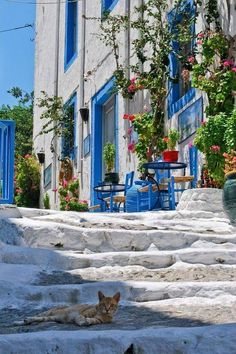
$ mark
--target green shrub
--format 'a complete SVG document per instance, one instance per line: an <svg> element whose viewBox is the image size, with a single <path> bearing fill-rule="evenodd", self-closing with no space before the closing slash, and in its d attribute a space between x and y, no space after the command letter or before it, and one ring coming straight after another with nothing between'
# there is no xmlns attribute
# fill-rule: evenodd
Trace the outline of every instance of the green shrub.
<svg viewBox="0 0 236 354"><path fill-rule="evenodd" d="M236 110L234 110L229 116L225 113L220 113L216 115L209 117L207 121L203 123L201 127L197 131L197 133L194 142L198 149L205 154L207 168L210 176L217 182L218 187L222 187L224 183L224 172L225 164L224 153L230 153L230 151L236 149Z"/></svg>
<svg viewBox="0 0 236 354"><path fill-rule="evenodd" d="M46 209L50 209L50 198L48 194L49 193L46 193L43 199L44 208Z"/></svg>
<svg viewBox="0 0 236 354"><path fill-rule="evenodd" d="M78 211L76 212L88 211L88 202L85 200L79 200L79 181L76 177L71 181L69 181L63 180L62 183L59 188L60 206L60 210L65 211Z"/></svg>
<svg viewBox="0 0 236 354"><path fill-rule="evenodd" d="M15 189L15 201L17 206L28 207L39 207L40 185L40 179L41 175L40 170L40 166L37 160L34 156L28 154L24 156L26 157L19 156L16 162L16 166Z"/></svg>

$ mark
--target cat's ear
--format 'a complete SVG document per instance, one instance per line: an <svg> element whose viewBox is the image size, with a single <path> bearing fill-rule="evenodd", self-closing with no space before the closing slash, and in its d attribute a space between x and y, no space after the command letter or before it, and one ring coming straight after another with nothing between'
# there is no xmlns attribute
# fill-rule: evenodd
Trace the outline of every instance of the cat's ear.
<svg viewBox="0 0 236 354"><path fill-rule="evenodd" d="M120 299L120 292L117 292L113 297L114 300L118 303Z"/></svg>
<svg viewBox="0 0 236 354"><path fill-rule="evenodd" d="M103 301L101 300L106 297L105 296L101 291L98 291L98 295L99 301Z"/></svg>

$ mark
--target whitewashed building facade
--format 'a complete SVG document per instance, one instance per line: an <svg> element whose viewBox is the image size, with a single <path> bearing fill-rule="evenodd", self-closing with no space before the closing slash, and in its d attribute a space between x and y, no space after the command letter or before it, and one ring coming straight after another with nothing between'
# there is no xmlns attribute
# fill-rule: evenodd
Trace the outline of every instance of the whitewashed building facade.
<svg viewBox="0 0 236 354"><path fill-rule="evenodd" d="M74 175L80 178L80 198L89 200L92 204L94 200L93 187L103 179L104 169L102 154L102 149L107 140L116 144L116 170L119 174L121 182L127 172L132 170L137 171L137 160L134 154L129 153L127 148L129 141L127 134L128 122L122 119L123 114L142 112L144 105L149 103L144 93L137 93L132 101L125 99L119 94L114 94L111 89L114 85L113 73L116 68L114 57L110 49L103 44L98 37L100 26L99 21L85 18L100 17L104 8L115 14L125 14L132 17L134 6L142 4L144 0L82 0L70 2L57 0L59 2L48 1L48 5L39 1L37 5L36 18L35 88L36 103L34 109L34 149L36 154L41 151L45 151L45 161L42 167L42 176L41 191L42 197L46 191L50 194L51 207L58 208L58 197L55 191L59 185L58 176L60 168L61 143L60 139L53 144L57 153L51 153L50 149L51 135L38 135L43 123L40 117L42 109L37 106L37 99L43 90L50 96L61 96L65 103L71 99L75 121L73 155ZM166 125L178 128L178 118L181 112L201 98L202 94L193 88L183 96L166 103ZM221 0L219 6L222 24L225 31L233 37L236 33L236 13L234 0L227 1ZM120 54L124 63L128 64L132 59L130 45L132 34L131 30L127 30L119 37L122 44ZM83 107L89 107L89 118L87 122L82 121L79 110ZM182 154L192 138L187 136L178 148ZM195 29L197 33L204 29L203 15L200 19ZM172 9L174 1L170 1L169 10ZM203 106L206 98L203 95Z"/></svg>

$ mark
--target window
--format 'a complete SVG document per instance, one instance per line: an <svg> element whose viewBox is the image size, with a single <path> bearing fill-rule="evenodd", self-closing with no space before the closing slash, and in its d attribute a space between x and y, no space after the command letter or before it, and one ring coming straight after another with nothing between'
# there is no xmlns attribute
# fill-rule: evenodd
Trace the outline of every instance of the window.
<svg viewBox="0 0 236 354"><path fill-rule="evenodd" d="M102 131L103 135L102 152L107 142L109 142L115 145L116 145L116 113L115 109L116 99L114 95L108 100L108 101L103 104L102 109ZM103 179L105 176L105 164L103 160Z"/></svg>
<svg viewBox="0 0 236 354"><path fill-rule="evenodd" d="M76 2L70 2L67 0L66 5L66 28L65 49L65 69L67 69L73 61L75 58L77 54L77 31L78 23L77 25L78 13L78 3Z"/></svg>
<svg viewBox="0 0 236 354"><path fill-rule="evenodd" d="M65 104L64 109L64 117L63 132L61 142L61 158L69 157L72 160L76 158L75 154L77 149L76 144L76 95L73 95L71 99Z"/></svg>
<svg viewBox="0 0 236 354"><path fill-rule="evenodd" d="M112 11L112 10L115 6L118 1L119 0L102 0L102 12L108 11Z"/></svg>
<svg viewBox="0 0 236 354"><path fill-rule="evenodd" d="M115 171L119 172L119 158L118 137L119 129L118 96L114 95L115 79L111 78L92 98L92 110L91 143L91 204L95 204L98 202L97 197L97 193L94 192L93 188L100 183L103 179L104 168L103 161L103 148L105 143L109 141L115 144L116 148Z"/></svg>
<svg viewBox="0 0 236 354"><path fill-rule="evenodd" d="M169 118L170 118L190 101L192 100L195 95L195 90L191 86L191 81L184 81L181 74L184 67L182 62L177 59L176 53L181 56L186 58L191 54L193 46L193 42L189 40L189 43L185 43L184 45L180 45L177 41L172 43L174 51L170 56L170 75L171 79L169 81L168 111ZM176 31L177 25L181 24L184 20L184 16L188 16L188 19L194 15L195 9L193 4L193 0L186 0L183 5L179 9L179 14L176 14L176 9L173 9L168 15L168 19L171 31ZM191 32L194 33L194 25L191 25Z"/></svg>

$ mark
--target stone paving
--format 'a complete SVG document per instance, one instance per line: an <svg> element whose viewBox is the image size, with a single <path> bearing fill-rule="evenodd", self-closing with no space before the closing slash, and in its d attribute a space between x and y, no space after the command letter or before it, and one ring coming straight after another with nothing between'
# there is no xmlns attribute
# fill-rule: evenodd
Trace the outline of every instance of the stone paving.
<svg viewBox="0 0 236 354"><path fill-rule="evenodd" d="M6 211L0 221L0 354L12 353L16 354L67 353L123 354L127 353L168 354L192 353L207 354L236 354L236 336L231 334L236 332L236 228L231 225L222 210L221 191L215 190L192 190L184 193L177 211L173 212L156 212L128 214L108 214L61 212L19 208L22 218L17 217L15 210L13 217L6 218ZM26 326L14 326L13 322L46 309L59 305L81 303L96 303L98 289L111 296L117 291L121 292L121 304L112 324L92 326L88 328L50 323ZM201 329L207 327L207 331ZM79 330L80 336L76 336Z"/></svg>

